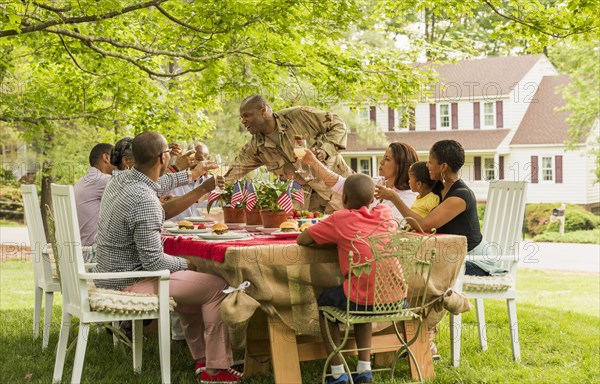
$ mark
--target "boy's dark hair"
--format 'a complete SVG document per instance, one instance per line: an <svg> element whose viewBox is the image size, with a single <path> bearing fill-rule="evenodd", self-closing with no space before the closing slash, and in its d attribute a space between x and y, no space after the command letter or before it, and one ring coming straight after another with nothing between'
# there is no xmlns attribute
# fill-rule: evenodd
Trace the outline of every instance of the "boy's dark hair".
<svg viewBox="0 0 600 384"><path fill-rule="evenodd" d="M374 197L375 185L371 177L364 174L358 173L359 174L354 174L348 177L344 183L343 194L345 199L345 203L348 209L358 209L364 206L369 206Z"/></svg>
<svg viewBox="0 0 600 384"><path fill-rule="evenodd" d="M102 157L103 154L110 154L113 147L113 145L108 143L99 143L94 146L90 152L89 157L89 162L90 166L94 166L99 162Z"/></svg>
<svg viewBox="0 0 600 384"><path fill-rule="evenodd" d="M414 175L416 181L420 182L426 185L431 188L435 184L435 180L430 179L430 175L425 161L420 161L411 165L408 173Z"/></svg>

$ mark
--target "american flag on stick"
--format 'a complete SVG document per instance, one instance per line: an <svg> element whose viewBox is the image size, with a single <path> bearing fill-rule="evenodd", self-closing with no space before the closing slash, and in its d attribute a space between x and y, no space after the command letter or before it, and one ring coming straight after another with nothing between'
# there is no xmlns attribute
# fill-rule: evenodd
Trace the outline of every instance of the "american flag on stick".
<svg viewBox="0 0 600 384"><path fill-rule="evenodd" d="M293 181L292 186L293 191L292 194L292 199L302 205L304 204L304 192L300 184L295 181Z"/></svg>
<svg viewBox="0 0 600 384"><path fill-rule="evenodd" d="M251 211L255 205L257 201L257 195L253 185L252 182L247 182L245 187L246 203L246 210Z"/></svg>
<svg viewBox="0 0 600 384"><path fill-rule="evenodd" d="M210 203L213 202L219 199L220 195L221 194L214 192L216 191L211 191L209 194L207 199L209 204Z"/></svg>
<svg viewBox="0 0 600 384"><path fill-rule="evenodd" d="M290 185L288 185L287 189L281 194L277 200L278 205L282 208L281 209L287 213L289 213L293 211L293 204L292 200L290 196Z"/></svg>
<svg viewBox="0 0 600 384"><path fill-rule="evenodd" d="M230 203L231 207L236 207L238 203L239 203L243 202L244 198L239 181L237 181L234 183L231 201Z"/></svg>

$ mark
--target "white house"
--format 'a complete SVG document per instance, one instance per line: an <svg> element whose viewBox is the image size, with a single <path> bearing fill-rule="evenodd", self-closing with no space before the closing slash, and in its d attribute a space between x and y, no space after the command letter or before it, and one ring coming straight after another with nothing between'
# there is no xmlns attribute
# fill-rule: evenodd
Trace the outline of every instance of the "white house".
<svg viewBox="0 0 600 384"><path fill-rule="evenodd" d="M594 207L600 204L600 186L594 183L595 158L587 153L594 144L598 129L597 123L585 142L579 143L575 150L566 150L566 141L571 139L568 135L567 112L557 112L556 108L566 104L560 95L560 87L568 83L568 77L557 73L556 69L543 54L514 57L491 57L438 66L439 84L429 89L432 93L429 98L417 101L416 107L408 112L409 119L401 120L402 113L385 105L372 106L359 110L359 116L375 123L378 130L386 136L387 142L399 141L413 145L422 160L427 159L429 149L434 142L444 139L454 139L462 144L466 153L466 161L461 176L474 191L479 201L485 201L489 179L525 180L531 183L528 189L528 202L568 202ZM343 154L346 160L356 171L376 176L379 162L387 145L368 145L355 134L350 134L347 149Z"/></svg>

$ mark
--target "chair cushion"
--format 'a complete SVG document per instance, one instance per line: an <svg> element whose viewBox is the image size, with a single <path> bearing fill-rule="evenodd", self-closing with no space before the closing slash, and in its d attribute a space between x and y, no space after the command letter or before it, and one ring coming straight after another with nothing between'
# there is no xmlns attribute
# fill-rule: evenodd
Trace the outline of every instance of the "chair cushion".
<svg viewBox="0 0 600 384"><path fill-rule="evenodd" d="M463 291L476 291L480 292L485 291L505 291L509 289L513 286L513 282L510 276L481 276L465 275L463 283Z"/></svg>
<svg viewBox="0 0 600 384"><path fill-rule="evenodd" d="M89 300L90 308L95 311L125 314L137 314L157 311L159 307L158 295L152 294L145 294L121 291L96 288L89 289ZM169 299L169 310L172 311L176 304L171 296Z"/></svg>

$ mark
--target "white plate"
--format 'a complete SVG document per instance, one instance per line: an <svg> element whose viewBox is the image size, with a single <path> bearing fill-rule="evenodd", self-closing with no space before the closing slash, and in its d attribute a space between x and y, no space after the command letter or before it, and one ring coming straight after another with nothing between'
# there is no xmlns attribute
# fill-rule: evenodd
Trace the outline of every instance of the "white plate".
<svg viewBox="0 0 600 384"><path fill-rule="evenodd" d="M228 227L229 230L238 230L242 229L247 225L244 223L225 223Z"/></svg>
<svg viewBox="0 0 600 384"><path fill-rule="evenodd" d="M199 223L214 222L214 220L197 216L192 216L190 217L185 217L185 221L186 220L193 222Z"/></svg>
<svg viewBox="0 0 600 384"><path fill-rule="evenodd" d="M260 225L247 225L243 228L247 231L250 232L258 232L262 231L259 229L263 227Z"/></svg>
<svg viewBox="0 0 600 384"><path fill-rule="evenodd" d="M170 228L178 228L177 224L175 222L169 221L165 221L163 224L163 228L167 229Z"/></svg>
<svg viewBox="0 0 600 384"><path fill-rule="evenodd" d="M274 232L279 230L279 228L265 228L262 226L258 226L260 227L255 228L259 231L266 234L272 234Z"/></svg>
<svg viewBox="0 0 600 384"><path fill-rule="evenodd" d="M248 236L243 233L230 232L220 235L212 233L202 233L197 236L205 240L230 240L247 238Z"/></svg>
<svg viewBox="0 0 600 384"><path fill-rule="evenodd" d="M282 232L278 230L270 234L273 236L275 236L281 238L296 238L302 232Z"/></svg>
<svg viewBox="0 0 600 384"><path fill-rule="evenodd" d="M168 229L168 233L169 232L173 234L200 234L204 233L209 232L212 230L208 228L206 229Z"/></svg>

